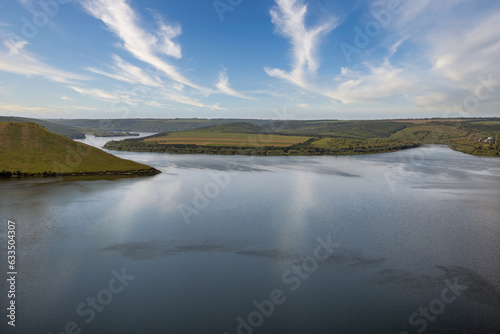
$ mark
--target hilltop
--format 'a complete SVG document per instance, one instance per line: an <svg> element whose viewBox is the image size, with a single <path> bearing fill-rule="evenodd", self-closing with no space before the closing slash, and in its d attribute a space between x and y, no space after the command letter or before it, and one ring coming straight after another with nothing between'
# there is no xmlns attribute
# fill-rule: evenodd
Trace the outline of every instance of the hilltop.
<svg viewBox="0 0 500 334"><path fill-rule="evenodd" d="M83 131L76 129L75 127L58 124L48 121L36 119L20 117L8 116L0 116L0 122L28 122L37 124L42 126L49 131L56 134L64 136L70 139L85 139L86 137Z"/></svg>
<svg viewBox="0 0 500 334"><path fill-rule="evenodd" d="M269 123L269 120L253 120L231 119L185 119L178 118L174 119L88 119L50 119L50 122L79 129L82 131L112 131L135 132L152 132L157 133L187 131L205 127L242 122L249 122L261 126Z"/></svg>
<svg viewBox="0 0 500 334"><path fill-rule="evenodd" d="M152 175L160 172L148 166L131 161L122 159L110 154L85 144L73 141L60 135L53 134L41 126L33 123L9 122L0 122L0 173L5 176L16 175L95 175L99 174Z"/></svg>

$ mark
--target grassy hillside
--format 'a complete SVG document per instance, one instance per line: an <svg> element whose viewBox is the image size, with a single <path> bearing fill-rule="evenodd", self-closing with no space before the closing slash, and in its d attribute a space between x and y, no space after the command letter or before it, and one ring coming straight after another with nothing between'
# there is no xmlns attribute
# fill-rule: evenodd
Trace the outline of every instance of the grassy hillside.
<svg viewBox="0 0 500 334"><path fill-rule="evenodd" d="M198 132L205 133L209 132L218 133L258 133L261 129L261 127L253 123L247 122L234 122L234 123L218 125L200 128L192 131L193 132Z"/></svg>
<svg viewBox="0 0 500 334"><path fill-rule="evenodd" d="M0 122L29 122L37 124L42 126L49 131L56 134L64 136L70 139L85 139L85 133L72 127L54 123L47 121L29 118L5 116L0 116Z"/></svg>
<svg viewBox="0 0 500 334"><path fill-rule="evenodd" d="M90 146L76 142L62 136L56 135L48 131L41 126L33 123L7 122L0 122L0 170L3 175L17 174L26 175L47 175L60 174L64 175L83 174L155 174L159 172L148 166L122 159Z"/></svg>
<svg viewBox="0 0 500 334"><path fill-rule="evenodd" d="M408 124L392 121L283 121L274 123L262 127L262 131L280 134L311 135L316 136L326 136L363 139L372 138L388 138L393 134L407 127Z"/></svg>

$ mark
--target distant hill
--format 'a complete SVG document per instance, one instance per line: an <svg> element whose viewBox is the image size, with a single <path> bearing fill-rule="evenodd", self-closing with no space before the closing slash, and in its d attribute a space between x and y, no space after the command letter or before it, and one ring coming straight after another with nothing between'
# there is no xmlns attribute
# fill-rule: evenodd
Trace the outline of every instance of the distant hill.
<svg viewBox="0 0 500 334"><path fill-rule="evenodd" d="M258 133L263 128L253 123L247 122L236 122L234 123L226 124L210 126L197 129L192 131L201 132L209 132L230 133Z"/></svg>
<svg viewBox="0 0 500 334"><path fill-rule="evenodd" d="M158 174L157 170L148 166L131 161L122 159L85 144L79 143L59 135L53 134L38 124L23 122L0 122L0 173L5 176L10 174L31 175L40 175L45 174L49 175L60 174L64 175L103 174Z"/></svg>
<svg viewBox="0 0 500 334"><path fill-rule="evenodd" d="M393 134L409 126L409 124L399 122L382 120L348 121L319 121L281 121L272 123L262 127L262 131L271 133L284 134L305 135L328 136L363 139L370 138L388 138Z"/></svg>
<svg viewBox="0 0 500 334"><path fill-rule="evenodd" d="M0 116L0 122L29 122L37 124L42 126L49 131L56 134L64 136L70 139L85 139L86 137L84 133L72 127L54 123L48 121L36 119L19 117L7 116Z"/></svg>
<svg viewBox="0 0 500 334"><path fill-rule="evenodd" d="M255 120L233 119L105 119L101 120L91 119L50 119L50 122L56 123L62 125L79 128L106 131L153 132L174 132L187 131L210 126L234 123L239 122L248 122L260 126L267 124L271 121L267 120Z"/></svg>

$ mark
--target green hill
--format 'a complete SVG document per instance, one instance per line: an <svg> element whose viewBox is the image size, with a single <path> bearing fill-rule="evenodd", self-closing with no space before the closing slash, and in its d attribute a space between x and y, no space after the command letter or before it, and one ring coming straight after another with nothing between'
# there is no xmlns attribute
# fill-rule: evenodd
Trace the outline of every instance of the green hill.
<svg viewBox="0 0 500 334"><path fill-rule="evenodd" d="M269 123L269 120L253 120L231 119L182 119L104 119L100 120L92 119L50 119L51 122L67 126L85 129L105 131L153 132L172 132L187 131L210 126L240 122L249 122L261 126Z"/></svg>
<svg viewBox="0 0 500 334"><path fill-rule="evenodd" d="M226 124L210 126L197 129L192 132L208 132L229 133L258 133L261 129L261 127L253 123L247 122L236 122L234 123Z"/></svg>
<svg viewBox="0 0 500 334"><path fill-rule="evenodd" d="M262 127L262 131L271 133L301 135L329 136L336 137L364 139L375 138L388 138L394 133L407 127L407 124L390 121L379 120L361 121L323 121L279 121Z"/></svg>
<svg viewBox="0 0 500 334"><path fill-rule="evenodd" d="M154 175L160 172L155 169L132 161L122 159L110 154L85 144L76 142L62 136L53 134L39 125L33 123L7 122L0 122L0 170L2 175L61 175L121 174Z"/></svg>
<svg viewBox="0 0 500 334"><path fill-rule="evenodd" d="M0 116L0 122L28 122L37 124L42 126L49 131L56 134L64 136L70 139L85 139L86 137L84 133L70 126L62 125L47 121L36 119L20 117L6 116Z"/></svg>

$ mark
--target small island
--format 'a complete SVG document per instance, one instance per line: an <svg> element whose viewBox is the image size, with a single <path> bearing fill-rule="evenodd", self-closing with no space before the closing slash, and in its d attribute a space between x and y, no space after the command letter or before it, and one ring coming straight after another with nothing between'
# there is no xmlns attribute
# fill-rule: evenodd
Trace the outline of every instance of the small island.
<svg viewBox="0 0 500 334"><path fill-rule="evenodd" d="M88 145L71 140L67 138L50 132L40 125L27 122L0 122L0 176L6 177L37 176L122 175L154 175L160 173L156 168L120 158Z"/></svg>
<svg viewBox="0 0 500 334"><path fill-rule="evenodd" d="M118 131L116 132L97 130L99 131L94 131L87 134L95 135L93 136L98 137L123 137L136 136L140 136L140 134L138 133L126 132L122 132Z"/></svg>

